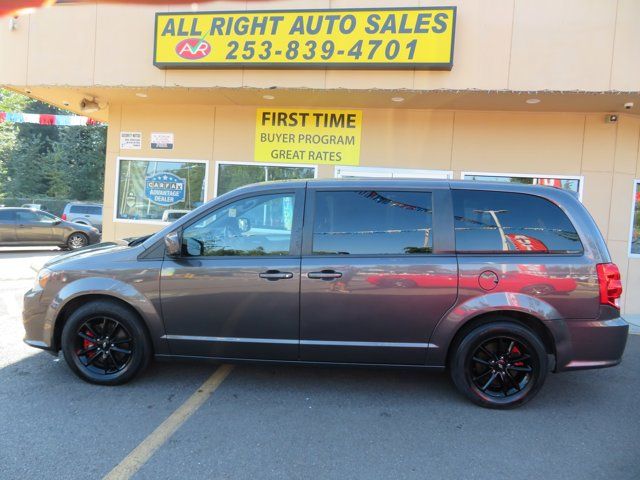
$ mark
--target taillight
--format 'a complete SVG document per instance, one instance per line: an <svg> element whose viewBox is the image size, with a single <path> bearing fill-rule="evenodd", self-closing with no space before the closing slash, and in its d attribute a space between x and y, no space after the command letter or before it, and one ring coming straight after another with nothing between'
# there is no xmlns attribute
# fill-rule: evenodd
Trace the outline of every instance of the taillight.
<svg viewBox="0 0 640 480"><path fill-rule="evenodd" d="M64 213L61 215L61 219L65 221L67 220L67 216L66 213Z"/></svg>
<svg viewBox="0 0 640 480"><path fill-rule="evenodd" d="M609 305L619 309L618 300L621 296L622 292L622 284L619 270L616 264L612 263L606 263L602 264L597 264L597 271L599 284L600 298L600 303L603 305Z"/></svg>

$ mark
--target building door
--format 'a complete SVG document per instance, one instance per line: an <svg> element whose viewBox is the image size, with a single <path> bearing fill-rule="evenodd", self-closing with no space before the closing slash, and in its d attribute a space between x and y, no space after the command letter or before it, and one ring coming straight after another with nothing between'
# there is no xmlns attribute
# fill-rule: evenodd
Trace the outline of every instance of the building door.
<svg viewBox="0 0 640 480"><path fill-rule="evenodd" d="M186 226L182 233L183 253L180 258L165 258L161 272L161 298L166 334L172 353L182 355L291 360L297 359L299 342L300 229L304 198L304 186L300 188L254 194L234 199L202 215Z"/></svg>
<svg viewBox="0 0 640 480"><path fill-rule="evenodd" d="M455 301L457 294L457 265L455 254L440 252L438 227L445 209L441 208L435 220L433 206L443 199L448 199L448 189L435 188L430 191L406 190L397 191L373 184L356 188L308 186L301 276L301 360L320 361L374 363L425 364L431 334L437 323Z"/></svg>

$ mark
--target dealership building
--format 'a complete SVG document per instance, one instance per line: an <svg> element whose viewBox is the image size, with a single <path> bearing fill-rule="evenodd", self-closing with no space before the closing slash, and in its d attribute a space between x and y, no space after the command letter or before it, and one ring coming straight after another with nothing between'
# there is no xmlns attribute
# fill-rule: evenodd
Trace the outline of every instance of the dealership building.
<svg viewBox="0 0 640 480"><path fill-rule="evenodd" d="M113 240L158 231L171 216L165 212L188 210L244 184L276 179L349 177L485 179L547 185L572 191L587 206L603 233L625 280L624 313L640 315L640 296L633 293L640 280L640 98L640 2L633 0L500 1L350 0L209 1L183 5L62 4L4 21L0 33L0 85L108 124L104 201L104 240Z"/></svg>

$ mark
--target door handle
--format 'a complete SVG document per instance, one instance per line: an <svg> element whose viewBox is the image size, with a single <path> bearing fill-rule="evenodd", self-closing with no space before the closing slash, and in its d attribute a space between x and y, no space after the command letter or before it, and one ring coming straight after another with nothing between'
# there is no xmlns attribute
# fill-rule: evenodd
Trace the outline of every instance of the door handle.
<svg viewBox="0 0 640 480"><path fill-rule="evenodd" d="M25 225L23 224L19 224L18 227L21 228L25 228Z"/></svg>
<svg viewBox="0 0 640 480"><path fill-rule="evenodd" d="M276 270L268 270L259 274L259 277L271 281L275 281L283 279L289 279L293 277L293 273L289 272L283 272Z"/></svg>
<svg viewBox="0 0 640 480"><path fill-rule="evenodd" d="M307 274L308 278L313 279L330 280L339 278L343 277L341 272L337 272L333 270L323 270L319 272L310 272Z"/></svg>

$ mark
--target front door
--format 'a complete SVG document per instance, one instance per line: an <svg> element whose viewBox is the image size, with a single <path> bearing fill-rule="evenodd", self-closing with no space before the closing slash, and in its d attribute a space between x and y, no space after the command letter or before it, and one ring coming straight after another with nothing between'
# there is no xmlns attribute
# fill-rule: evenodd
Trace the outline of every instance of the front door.
<svg viewBox="0 0 640 480"><path fill-rule="evenodd" d="M167 339L173 354L182 355L239 358L295 360L298 356L299 331L300 240L305 187L294 189L265 191L261 194L244 195L219 206L195 219L182 230L182 257L166 257L161 271L161 301Z"/></svg>
<svg viewBox="0 0 640 480"><path fill-rule="evenodd" d="M22 210L16 210L17 217L16 222L16 239L19 244L28 245L43 245L60 243L54 236L54 228L55 217L40 211Z"/></svg>
<svg viewBox="0 0 640 480"><path fill-rule="evenodd" d="M452 231L448 189L419 190L395 189L386 182L363 187L309 187L307 198L301 279L301 359L308 361L349 362L386 364L425 364L431 334L437 323L455 302L457 294L457 261L451 249L443 248L448 241L446 232Z"/></svg>

